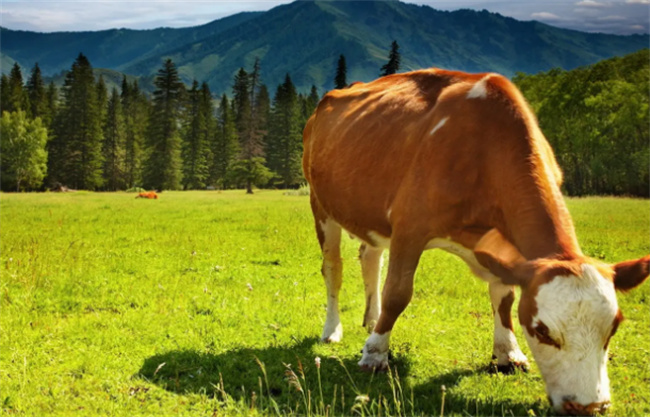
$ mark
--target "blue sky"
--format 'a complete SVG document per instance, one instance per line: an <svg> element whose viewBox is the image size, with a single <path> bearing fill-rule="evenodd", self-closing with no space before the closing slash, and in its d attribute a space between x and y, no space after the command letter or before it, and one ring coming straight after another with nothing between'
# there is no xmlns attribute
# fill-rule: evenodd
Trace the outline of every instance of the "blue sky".
<svg viewBox="0 0 650 417"><path fill-rule="evenodd" d="M115 28L148 29L158 27L183 27L199 25L242 11L263 11L292 1L288 0L245 1L179 1L147 0L132 1L120 0L0 0L0 25L12 29L46 32L61 31L97 30ZM620 34L650 33L650 0L481 0L409 0L408 3L425 4L437 9L450 10L465 8L480 10L484 9L521 20L536 20L556 26L584 31Z"/></svg>

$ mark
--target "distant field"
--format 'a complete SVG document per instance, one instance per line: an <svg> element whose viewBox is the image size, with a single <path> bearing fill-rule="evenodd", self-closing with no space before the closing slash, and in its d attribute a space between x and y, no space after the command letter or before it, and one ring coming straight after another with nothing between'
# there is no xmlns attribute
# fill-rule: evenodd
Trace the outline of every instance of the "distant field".
<svg viewBox="0 0 650 417"><path fill-rule="evenodd" d="M551 414L540 374L534 364L529 374L491 375L484 371L491 355L493 321L486 284L474 278L460 260L442 252L426 252L418 269L414 300L401 317L392 335L393 373L373 376L359 372L356 366L366 335L361 325L364 308L363 284L357 259L357 242L343 238L344 281L341 299L344 340L338 345L324 345L317 343L325 316L325 291L320 274L320 257L307 197L285 196L280 192L262 191L252 196L236 192L164 192L158 200L137 200L128 193L0 194L0 398L2 415L117 416L165 415L186 416L317 414L340 415L399 415L518 416ZM618 299L626 319L610 345L609 371L614 405L608 415L633 416L650 415L650 283ZM614 198L569 199L568 203L584 253L612 263L650 253L650 201ZM518 326L518 338L524 352L533 359ZM318 373L314 358L323 359Z"/></svg>

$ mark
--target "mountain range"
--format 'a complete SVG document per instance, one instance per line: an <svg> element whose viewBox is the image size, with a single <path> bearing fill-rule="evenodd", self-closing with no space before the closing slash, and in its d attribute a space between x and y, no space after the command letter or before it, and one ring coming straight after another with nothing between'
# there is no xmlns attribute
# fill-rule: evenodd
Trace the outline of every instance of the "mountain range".
<svg viewBox="0 0 650 417"><path fill-rule="evenodd" d="M392 0L388 1L298 1L261 12L240 13L200 26L179 29L163 28L148 30L116 29L92 32L70 32L38 33L0 28L0 63L5 74L16 61L27 72L37 61L44 75L61 79L79 53L84 53L95 68L100 68L117 80L122 73L137 77L148 86L165 59L172 58L182 78L188 85L194 79L207 82L214 94L230 93L233 77L240 67L251 69L255 59L260 58L263 82L273 91L289 72L299 91L307 92L313 83L321 93L332 88L337 61L340 53L346 56L348 81L368 81L376 78L382 65L386 63L391 42L398 41L402 60L401 71L433 66L475 72L492 71L511 76L518 72L535 73L557 67L567 69L594 63L606 58L627 54L649 46L649 35L625 36L589 33L557 28L535 21L521 21L486 11L461 10L450 12Z"/></svg>

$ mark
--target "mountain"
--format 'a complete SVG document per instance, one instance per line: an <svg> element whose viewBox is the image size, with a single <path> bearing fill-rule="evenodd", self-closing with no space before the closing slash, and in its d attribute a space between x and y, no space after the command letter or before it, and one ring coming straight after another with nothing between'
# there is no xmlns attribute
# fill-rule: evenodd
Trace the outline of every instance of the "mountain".
<svg viewBox="0 0 650 417"><path fill-rule="evenodd" d="M402 71L433 66L470 71L495 71L512 77L516 72L535 73L556 67L570 69L648 47L649 35L624 36L586 33L557 28L534 21L524 22L485 11L463 10L448 12L392 0L388 1L298 1L271 9L267 12L239 14L195 28L138 31L121 29L93 32L39 34L1 29L2 54L30 68L36 60L46 74L67 69L79 52L86 53L94 67L104 67L135 76L153 76L166 58L170 58L175 62L184 81L207 81L214 94L230 92L233 76L240 67L251 68L256 56L261 59L262 79L273 91L288 72L300 91L307 91L313 83L322 92L332 88L338 55L344 54L348 65L348 81L367 81L377 77L381 66L386 62L391 41L397 40L402 58Z"/></svg>

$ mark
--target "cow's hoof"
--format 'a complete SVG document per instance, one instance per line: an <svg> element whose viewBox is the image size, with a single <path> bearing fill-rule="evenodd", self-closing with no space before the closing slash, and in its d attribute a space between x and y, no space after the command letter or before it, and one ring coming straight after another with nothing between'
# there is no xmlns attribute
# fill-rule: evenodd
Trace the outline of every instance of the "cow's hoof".
<svg viewBox="0 0 650 417"><path fill-rule="evenodd" d="M362 357L358 364L360 368L363 372L384 372L388 369L389 365L389 359L393 359L390 351L382 353L376 352L368 353L365 347L362 351Z"/></svg>
<svg viewBox="0 0 650 417"><path fill-rule="evenodd" d="M341 341L343 334L342 326L340 323L332 329L325 328L322 335L321 340L324 343L337 343Z"/></svg>
<svg viewBox="0 0 650 417"><path fill-rule="evenodd" d="M529 372L529 366L527 362L520 362L510 361L506 364L498 364L496 361L496 357L493 357L493 359L488 366L488 373L493 374L499 373L508 375L513 374L518 370L525 373Z"/></svg>
<svg viewBox="0 0 650 417"><path fill-rule="evenodd" d="M387 358L384 360L370 360L361 358L363 359L358 363L361 371L370 373L375 372L386 372L388 368L389 364Z"/></svg>

